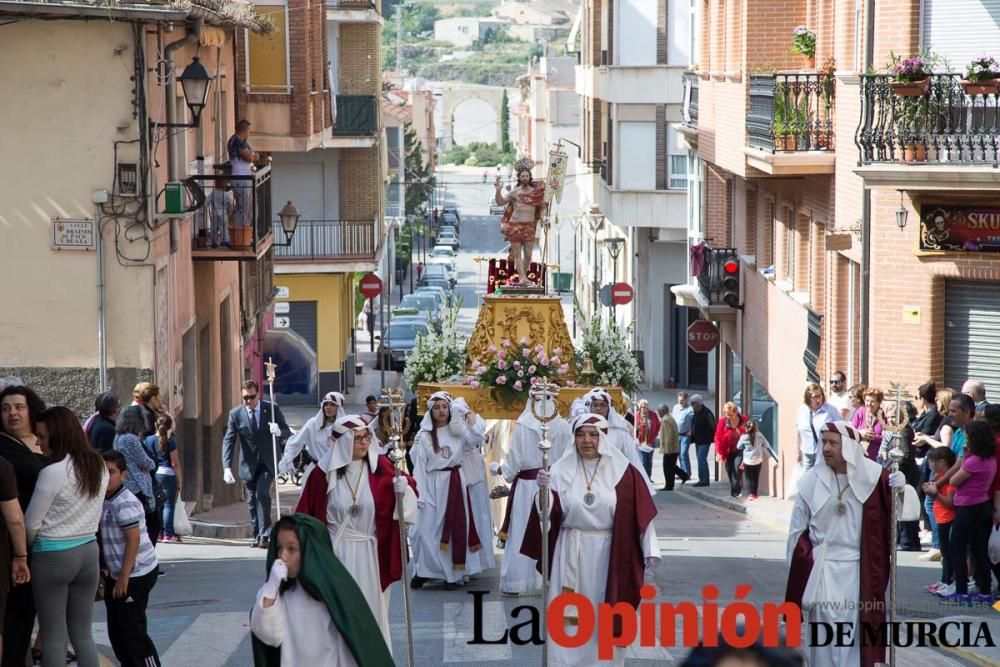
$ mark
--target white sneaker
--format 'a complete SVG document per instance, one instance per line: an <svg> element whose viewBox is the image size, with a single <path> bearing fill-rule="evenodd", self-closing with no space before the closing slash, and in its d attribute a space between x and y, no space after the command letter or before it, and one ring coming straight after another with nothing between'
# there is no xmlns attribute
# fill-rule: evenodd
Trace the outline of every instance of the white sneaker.
<svg viewBox="0 0 1000 667"><path fill-rule="evenodd" d="M978 587L974 581L975 580L969 580L968 587L968 594L978 594L979 592Z"/></svg>
<svg viewBox="0 0 1000 667"><path fill-rule="evenodd" d="M934 594L940 597L945 598L955 594L956 591L954 583L943 587L934 592Z"/></svg>
<svg viewBox="0 0 1000 667"><path fill-rule="evenodd" d="M929 546L932 544L933 538L932 534L928 531L920 533L920 544L923 546Z"/></svg>

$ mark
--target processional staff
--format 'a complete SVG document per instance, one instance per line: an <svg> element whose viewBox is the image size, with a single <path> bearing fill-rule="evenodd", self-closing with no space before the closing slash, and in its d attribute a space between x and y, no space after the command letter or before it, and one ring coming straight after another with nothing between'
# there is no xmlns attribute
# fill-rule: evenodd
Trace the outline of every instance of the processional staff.
<svg viewBox="0 0 1000 667"><path fill-rule="evenodd" d="M549 450L553 447L548 438L549 423L559 417L558 407L555 401L559 394L559 386L544 379L535 384L529 392L530 405L533 416L541 422L542 440L537 444L542 453L542 467L547 473L549 468ZM541 550L542 592L541 624L542 630L542 667L547 667L547 613L549 578L548 548L549 540L549 488L539 487L539 496L542 530ZM543 406L539 409L539 402ZM551 400L551 409L548 405Z"/></svg>
<svg viewBox="0 0 1000 667"><path fill-rule="evenodd" d="M889 389L893 399L894 406L892 414L888 416L887 423L883 423L884 432L883 442L890 440L893 444L891 449L886 446L886 466L894 473L899 471L900 463L908 454L903 448L903 431L907 427L909 420L904 408L904 387L897 383L890 383ZM889 595L890 602L888 612L889 628L893 627L896 620L897 592L897 528L903 504L905 486L891 491L890 562ZM888 667L895 667L895 646L890 636L887 659Z"/></svg>
<svg viewBox="0 0 1000 667"><path fill-rule="evenodd" d="M265 363L266 375L269 388L269 392L272 414L271 418L274 422L277 409L274 397L274 383L276 375L276 364L273 363L272 357L268 357L268 361ZM281 503L280 498L279 483L275 475L275 502L276 520L280 519L281 515ZM279 460L277 442L277 437L272 431L272 451L276 468Z"/></svg>
<svg viewBox="0 0 1000 667"><path fill-rule="evenodd" d="M400 476L405 460L405 451L402 441L402 434L410 429L409 419L404 416L405 402L402 390L398 388L382 388L378 404L380 408L389 408L381 420L381 425L389 437L390 447L388 456L395 466L395 478ZM404 492L395 492L401 554L402 585L407 644L407 666L414 667L414 655L412 631L412 612L409 598L408 549L404 516Z"/></svg>

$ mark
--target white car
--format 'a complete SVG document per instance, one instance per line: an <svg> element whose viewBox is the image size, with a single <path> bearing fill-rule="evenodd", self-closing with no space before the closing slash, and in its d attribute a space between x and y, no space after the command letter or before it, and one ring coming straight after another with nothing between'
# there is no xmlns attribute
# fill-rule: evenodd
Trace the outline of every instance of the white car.
<svg viewBox="0 0 1000 667"><path fill-rule="evenodd" d="M448 279L452 284L452 285L457 284L457 269L456 271L454 260L442 257L435 257L432 255L428 260L428 265L442 265L446 267Z"/></svg>
<svg viewBox="0 0 1000 667"><path fill-rule="evenodd" d="M436 241L437 244L451 246L455 250L459 249L460 243L459 238L451 231L439 232Z"/></svg>
<svg viewBox="0 0 1000 667"><path fill-rule="evenodd" d="M430 257L435 258L443 257L449 259L455 258L456 254L452 247L444 245L438 245L433 248Z"/></svg>

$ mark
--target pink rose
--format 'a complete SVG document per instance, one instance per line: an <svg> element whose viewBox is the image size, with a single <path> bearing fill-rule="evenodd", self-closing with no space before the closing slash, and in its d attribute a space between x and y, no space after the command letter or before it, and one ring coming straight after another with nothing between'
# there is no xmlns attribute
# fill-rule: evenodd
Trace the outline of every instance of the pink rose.
<svg viewBox="0 0 1000 667"><path fill-rule="evenodd" d="M497 364L499 369L502 370L506 369L508 365L506 361L502 359L500 359Z"/></svg>
<svg viewBox="0 0 1000 667"><path fill-rule="evenodd" d="M501 375L496 378L496 380L497 384L502 385L506 384L507 380L506 376L502 375Z"/></svg>
<svg viewBox="0 0 1000 667"><path fill-rule="evenodd" d="M513 367L516 369L520 369L521 367L521 362L516 360L513 363Z"/></svg>
<svg viewBox="0 0 1000 667"><path fill-rule="evenodd" d="M561 376L567 374L568 370L562 367L561 367L557 369L557 374Z"/></svg>
<svg viewBox="0 0 1000 667"><path fill-rule="evenodd" d="M533 374L536 373L537 369L536 365L532 365L527 368L529 374Z"/></svg>
<svg viewBox="0 0 1000 667"><path fill-rule="evenodd" d="M558 355L553 355L551 358L551 362L554 364L560 364L560 359Z"/></svg>
<svg viewBox="0 0 1000 667"><path fill-rule="evenodd" d="M527 336L522 336L520 340L520 344L522 345L526 345L528 344L528 340Z"/></svg>
<svg viewBox="0 0 1000 667"><path fill-rule="evenodd" d="M534 385L541 381L540 377L534 376L530 378L530 384Z"/></svg>
<svg viewBox="0 0 1000 667"><path fill-rule="evenodd" d="M476 371L476 375L481 375L485 374L488 370L489 369L485 366L480 366Z"/></svg>
<svg viewBox="0 0 1000 667"><path fill-rule="evenodd" d="M472 364L471 365L473 370L478 369L481 365L481 363L477 360L473 360Z"/></svg>
<svg viewBox="0 0 1000 667"><path fill-rule="evenodd" d="M544 352L544 346L541 344L537 344L534 349L536 353L540 353Z"/></svg>
<svg viewBox="0 0 1000 667"><path fill-rule="evenodd" d="M497 348L494 344L490 344L486 350L490 353L495 353L497 352Z"/></svg>
<svg viewBox="0 0 1000 667"><path fill-rule="evenodd" d="M551 360L543 355L539 358L538 363L542 366L548 366Z"/></svg>
<svg viewBox="0 0 1000 667"><path fill-rule="evenodd" d="M525 349L522 349L521 353L523 357L528 358L530 357L530 352L527 348L523 348Z"/></svg>
<svg viewBox="0 0 1000 667"><path fill-rule="evenodd" d="M469 386L474 389L477 389L480 385L479 381L473 380L469 382Z"/></svg>
<svg viewBox="0 0 1000 667"><path fill-rule="evenodd" d="M505 359L506 357L506 352L503 350L499 350L497 354L499 359Z"/></svg>
<svg viewBox="0 0 1000 667"><path fill-rule="evenodd" d="M513 382L513 388L518 391L521 391L523 388L522 382L520 380Z"/></svg>
<svg viewBox="0 0 1000 667"><path fill-rule="evenodd" d="M561 354L561 347L555 347L553 350L553 354L556 355Z"/></svg>
<svg viewBox="0 0 1000 667"><path fill-rule="evenodd" d="M522 370L518 370L517 373L517 375L519 378L523 378L524 376L524 371Z"/></svg>
<svg viewBox="0 0 1000 667"><path fill-rule="evenodd" d="M576 385L575 381L571 380L567 380L565 385L571 387Z"/></svg>
<svg viewBox="0 0 1000 667"><path fill-rule="evenodd" d="M508 339L503 339L502 342L502 346L505 348L509 348L511 345L511 341Z"/></svg>

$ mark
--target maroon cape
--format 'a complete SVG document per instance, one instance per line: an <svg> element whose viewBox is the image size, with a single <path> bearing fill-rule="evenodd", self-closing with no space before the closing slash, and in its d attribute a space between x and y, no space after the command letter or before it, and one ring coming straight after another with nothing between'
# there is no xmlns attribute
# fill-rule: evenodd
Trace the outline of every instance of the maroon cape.
<svg viewBox="0 0 1000 667"><path fill-rule="evenodd" d="M636 468L630 464L616 486L616 505L611 541L611 551L604 602L611 604L625 602L636 608L640 601L640 590L643 583L645 561L642 549L642 537L647 527L656 516L657 511L647 485ZM537 507L533 505L520 550L521 554L538 561L536 568L541 571L541 549L542 541L540 520ZM553 492L549 537L549 568L551 572L556 543L563 521L563 515L559 493Z"/></svg>
<svg viewBox="0 0 1000 667"><path fill-rule="evenodd" d="M879 482L863 506L862 516L859 601L864 605L860 615L860 622L874 628L884 625L886 621L886 608L885 597L889 579L891 511L891 490L888 484L888 473L883 471ZM813 564L812 545L807 528L800 537L793 551L786 591L786 601L800 605ZM861 644L861 667L873 667L876 663L885 662L885 646L868 646Z"/></svg>
<svg viewBox="0 0 1000 667"><path fill-rule="evenodd" d="M393 465L385 455L379 455L376 470L369 472L369 480L376 510L375 524L381 588L385 590L392 583L402 577L402 559L399 535L399 526L396 517L396 500L393 484L395 473ZM326 524L327 518L327 495L328 485L326 473L317 466L313 468L305 484L295 511L299 513L307 514ZM403 473L412 489L417 492L416 481L407 474Z"/></svg>

